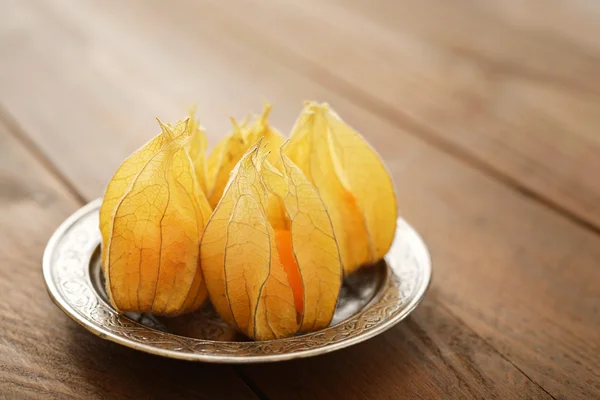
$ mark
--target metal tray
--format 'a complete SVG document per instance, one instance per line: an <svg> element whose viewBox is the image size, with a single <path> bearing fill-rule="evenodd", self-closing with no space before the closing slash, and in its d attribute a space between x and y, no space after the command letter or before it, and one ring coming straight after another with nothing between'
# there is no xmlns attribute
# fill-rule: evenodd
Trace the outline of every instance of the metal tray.
<svg viewBox="0 0 600 400"><path fill-rule="evenodd" d="M100 246L101 238L98 226L98 217L101 200L96 200L77 211L60 226L50 239L43 256L43 272L48 291L55 304L80 325L100 337L142 351L171 358L218 363L249 363L281 361L324 354L362 342L390 328L404 318L415 308L426 293L432 274L430 258L424 242L411 226L399 218L395 240L385 260L374 266L366 268L346 279L342 288L333 321L328 328L315 332L284 339L258 342L249 341L222 321L208 305L196 312L175 318L164 318L146 314L119 314L111 306L107 298L100 262Z"/></svg>

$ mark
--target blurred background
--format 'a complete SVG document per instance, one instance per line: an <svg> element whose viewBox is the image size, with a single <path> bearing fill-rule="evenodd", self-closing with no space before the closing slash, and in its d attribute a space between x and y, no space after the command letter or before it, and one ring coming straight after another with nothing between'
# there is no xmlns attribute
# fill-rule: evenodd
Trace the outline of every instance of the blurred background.
<svg viewBox="0 0 600 400"><path fill-rule="evenodd" d="M155 119L174 120L185 117L187 106L197 103L200 120L207 128L212 144L229 130L229 114L238 117L260 110L263 97L274 103L272 122L287 134L305 99L326 101L375 144L389 162L406 163L418 155L398 143L415 137L447 152L476 159L483 165L521 181L522 174L541 173L551 186L572 191L567 179L578 175L581 187L594 184L579 176L582 161L590 159L586 146L599 146L595 132L599 119L597 95L600 91L598 64L599 45L598 8L594 2L549 0L515 1L302 1L106 1L102 2L3 0L0 87L5 112L11 115L85 195L96 198L121 160L158 131ZM379 138L388 137L388 146L377 146Z"/></svg>
<svg viewBox="0 0 600 400"><path fill-rule="evenodd" d="M599 376L600 210L600 2L580 0L306 0L302 1L198 0L150 1L0 0L0 232L4 238L0 251L0 316L29 321L26 328L17 323L3 327L0 355L6 359L4 389L21 379L34 389L89 395L163 393L161 384L175 381L186 394L197 393L182 380L208 372L208 367L158 361L144 354L118 368L118 377L103 367L132 354L86 334L46 300L38 263L48 237L60 222L78 207L102 195L109 178L124 158L160 131L154 118L169 121L186 118L188 106L195 104L212 146L231 129L228 117L261 111L263 98L275 104L270 121L287 136L306 99L328 102L347 122L360 131L384 159L397 185L400 214L420 231L430 247L435 265L434 283L428 297L409 320L367 344L316 360L236 369L231 382L241 379L267 398L286 398L291 386L297 398L397 398L421 395L427 398L600 398ZM137 374L147 376L152 365L173 369L157 381L136 379ZM203 380L209 386L233 371L220 367ZM91 369L81 381L69 378Z"/></svg>

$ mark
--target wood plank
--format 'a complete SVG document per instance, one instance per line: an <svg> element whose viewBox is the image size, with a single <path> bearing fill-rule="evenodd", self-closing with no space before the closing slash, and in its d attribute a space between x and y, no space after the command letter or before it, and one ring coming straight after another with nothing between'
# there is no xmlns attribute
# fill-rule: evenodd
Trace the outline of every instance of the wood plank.
<svg viewBox="0 0 600 400"><path fill-rule="evenodd" d="M114 399L149 398L229 398L252 399L256 398L252 392L230 367L179 362L141 353L98 338L86 331L62 313L52 302L46 292L41 271L41 255L50 235L62 220L80 206L78 200L25 149L8 131L4 123L0 123L0 230L3 234L0 246L0 320L0 397L12 399L42 398L75 399L109 398Z"/></svg>
<svg viewBox="0 0 600 400"><path fill-rule="evenodd" d="M392 124L289 68L271 61L254 49L268 45L242 26L228 24L231 20L217 9L185 3L176 11L162 4L106 2L101 5L68 2L58 11L20 1L8 14L13 27L4 25L2 48L10 55L0 71L0 99L18 119L30 135L47 150L50 157L88 197L97 195L121 158L155 132L151 120L154 115L177 116L176 108L197 97L204 121L216 139L225 128L225 112L241 115L257 103L256 94L263 94L276 103L274 120L280 126L289 128L303 98L326 99L373 143L388 164L400 190L401 212L427 237L436 263L436 277L432 291L433 311L443 305L536 382L556 396L588 398L599 394L596 326L600 318L595 307L600 273L595 266L600 258L598 237L537 204ZM414 317L423 331L436 337L436 346L456 351L451 361L470 359L470 346L458 351L455 344L468 339L468 331L443 311L433 312L431 319ZM490 363L483 381L490 389L473 377L483 369L468 362L461 382L468 382L472 392L493 393L488 381L506 382L500 375L506 364L479 340L473 347L487 350L475 352L481 363ZM420 373L406 385L416 391L426 385L434 393L439 382L457 382L441 367L434 374ZM277 396L283 385L293 385L298 371L283 364L277 383L267 376L257 383ZM365 368L345 378L358 384L347 389L349 397L353 388L374 382L391 383L391 374L379 379L376 371ZM344 363L360 362L343 352L335 356L309 361L305 364L333 371ZM306 375L302 385L320 387L320 396L340 389L335 380ZM397 354L416 354L414 340L404 344L393 331L386 337ZM513 375L508 386L516 394L532 390ZM440 320L454 321L452 326L439 331L430 332ZM407 369L403 359L392 359L392 371ZM57 52L45 50L57 40L62 46ZM378 355L382 345L364 344ZM247 373L255 378L262 374L251 367ZM94 147L80 146L88 137ZM23 65L34 77L22 74ZM448 336L446 331L456 330L461 333ZM436 351L431 357L441 366ZM68 125L57 117L68 116ZM244 40L255 41L249 47Z"/></svg>
<svg viewBox="0 0 600 400"><path fill-rule="evenodd" d="M600 120L600 47L591 39L600 36L600 8L597 3L564 1L498 2L429 0L425 1L354 1L256 2L239 0L226 4L211 0L198 4L198 11L217 6L222 14L221 24L234 26L239 32L238 39L277 60L305 72L314 80L341 94L352 94L352 101L434 143L445 150L467 158L480 168L538 197L578 219L600 229L600 187L593 171L600 169L600 139L596 127Z"/></svg>
<svg viewBox="0 0 600 400"><path fill-rule="evenodd" d="M244 373L255 382L270 399L330 399L335 398L351 400L376 399L487 399L492 398L551 399L551 397L498 353L490 348L481 338L468 330L440 305L434 292L409 318L391 330L365 344L358 345L340 352L311 359L293 361L279 365L269 364L244 367Z"/></svg>
<svg viewBox="0 0 600 400"><path fill-rule="evenodd" d="M466 57L472 57L502 74L522 76L526 79L543 80L546 85L570 87L574 90L600 94L600 82L591 78L598 75L596 69L600 47L595 38L600 32L600 7L592 2L556 0L532 0L525 3L517 0L493 1L460 0L452 3L437 0L389 2L378 1L369 3L363 0L351 0L347 2L336 0L326 2L346 6L350 5L351 13L359 12L362 16L403 37L415 37L442 49L452 51Z"/></svg>

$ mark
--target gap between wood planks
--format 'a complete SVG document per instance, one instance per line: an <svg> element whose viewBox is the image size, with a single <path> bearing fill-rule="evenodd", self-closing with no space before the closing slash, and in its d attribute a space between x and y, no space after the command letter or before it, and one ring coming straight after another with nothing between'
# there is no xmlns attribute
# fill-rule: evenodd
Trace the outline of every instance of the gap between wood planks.
<svg viewBox="0 0 600 400"><path fill-rule="evenodd" d="M236 374L246 385L260 400L268 400L269 398L251 378L244 372L243 368L239 364L232 367Z"/></svg>
<svg viewBox="0 0 600 400"><path fill-rule="evenodd" d="M460 325L465 327L470 333L477 337L487 346L500 356L504 360L518 371L527 379L554 400L557 400L555 396L554 396L549 392L541 385L527 374L524 371L497 349L483 337L479 335L466 323L458 316L448 307L444 304L440 302L439 305L442 308Z"/></svg>
<svg viewBox="0 0 600 400"><path fill-rule="evenodd" d="M4 105L0 103L0 121L4 123L8 129L7 130L24 148L32 154L34 158L58 180L76 199L82 205L86 204L88 201L72 182L60 171L46 155L44 151L35 143L21 127L14 117L9 113ZM458 326L467 331L482 341L482 343L513 367L528 380L551 398L557 400L554 396L517 366L503 354L486 340L472 329L461 319L447 307L442 303L435 301L440 306L456 321ZM234 372L259 399L268 399L268 397L252 379L245 373L241 367L233 366ZM452 153L453 156L458 157L456 154Z"/></svg>
<svg viewBox="0 0 600 400"><path fill-rule="evenodd" d="M0 120L7 128L8 133L11 135L29 151L39 163L57 179L75 198L81 205L85 205L89 201L82 195L71 181L63 174L59 170L46 155L44 151L26 134L19 124L7 110L5 106L0 103Z"/></svg>
<svg viewBox="0 0 600 400"><path fill-rule="evenodd" d="M503 184L524 196L564 217L585 229L600 235L600 225L588 220L535 190L530 188L508 174L502 172L476 154L445 138L435 130L422 124L418 120L378 99L354 84L330 72L325 68L304 56L285 46L279 44L257 30L253 30L251 35L238 35L239 39L267 58L294 71L298 74L342 96L352 103L395 125L407 133L476 169L488 177ZM230 18L236 19L236 25L245 30L252 29L245 21L231 14ZM268 46L260 46L254 45L253 36ZM568 82L569 87L575 90L581 90L578 86ZM493 60L486 60L487 63L496 64ZM304 65L304 68L297 68L298 65ZM305 72L314 70L315 74ZM271 57L275 53L280 57ZM561 81L560 84L568 84Z"/></svg>

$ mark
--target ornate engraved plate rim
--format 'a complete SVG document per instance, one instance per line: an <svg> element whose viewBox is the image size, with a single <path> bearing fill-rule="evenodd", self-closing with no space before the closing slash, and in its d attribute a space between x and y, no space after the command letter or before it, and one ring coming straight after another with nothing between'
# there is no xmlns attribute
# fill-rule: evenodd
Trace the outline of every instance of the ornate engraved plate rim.
<svg viewBox="0 0 600 400"><path fill-rule="evenodd" d="M138 350L171 358L218 363L251 363L280 361L324 354L362 342L385 331L403 319L415 308L425 295L431 280L432 270L429 253L422 239L412 227L403 220L399 218L396 237L390 251L386 257L388 276L375 298L359 313L335 325L320 331L290 338L260 342L229 342L204 340L180 336L147 327L117 313L102 300L92 285L89 274L89 264L91 256L100 241L100 233L98 229L98 210L102 202L98 199L81 208L63 222L50 239L45 250L43 260L43 273L49 294L57 306L71 318L88 330L101 337Z"/></svg>

